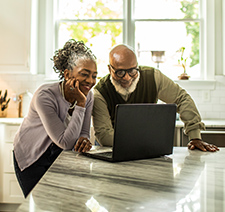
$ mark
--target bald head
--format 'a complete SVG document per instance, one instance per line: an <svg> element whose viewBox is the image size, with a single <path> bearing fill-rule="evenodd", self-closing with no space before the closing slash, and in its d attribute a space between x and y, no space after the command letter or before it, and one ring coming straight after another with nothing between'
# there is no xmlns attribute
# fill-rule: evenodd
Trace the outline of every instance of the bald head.
<svg viewBox="0 0 225 212"><path fill-rule="evenodd" d="M131 50L128 46L121 44L122 45L118 45L111 50L109 54L109 61L111 65L117 69L127 69L138 66L137 65L137 59L135 54L133 50Z"/></svg>

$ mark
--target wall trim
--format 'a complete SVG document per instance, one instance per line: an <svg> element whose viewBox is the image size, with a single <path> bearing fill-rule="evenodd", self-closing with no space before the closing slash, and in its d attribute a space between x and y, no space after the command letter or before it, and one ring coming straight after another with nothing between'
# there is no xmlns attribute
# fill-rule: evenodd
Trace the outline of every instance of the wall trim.
<svg viewBox="0 0 225 212"><path fill-rule="evenodd" d="M210 90L214 90L216 86L216 80L175 80L173 81L182 87L188 90L203 90L205 89Z"/></svg>

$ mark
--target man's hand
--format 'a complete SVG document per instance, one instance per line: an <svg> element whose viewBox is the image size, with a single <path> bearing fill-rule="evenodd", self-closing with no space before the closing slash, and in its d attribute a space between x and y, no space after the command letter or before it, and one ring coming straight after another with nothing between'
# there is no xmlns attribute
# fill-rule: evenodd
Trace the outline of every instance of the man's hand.
<svg viewBox="0 0 225 212"><path fill-rule="evenodd" d="M74 150L80 152L86 152L90 150L92 146L91 142L86 138L82 137L80 137L77 142L75 146L74 145Z"/></svg>
<svg viewBox="0 0 225 212"><path fill-rule="evenodd" d="M199 139L195 139L191 140L188 144L188 149L192 150L196 149L196 148L201 150L204 151L208 151L212 152L219 151L219 148L216 146L212 144L210 144Z"/></svg>

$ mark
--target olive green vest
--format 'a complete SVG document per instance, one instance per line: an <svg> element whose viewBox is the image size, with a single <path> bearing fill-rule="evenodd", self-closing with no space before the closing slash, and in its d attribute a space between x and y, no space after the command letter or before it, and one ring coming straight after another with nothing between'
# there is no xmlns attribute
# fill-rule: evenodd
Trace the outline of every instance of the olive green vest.
<svg viewBox="0 0 225 212"><path fill-rule="evenodd" d="M116 91L113 85L110 80L110 76L109 74L102 78L99 82L95 87L101 94L104 98L106 100L109 113L111 117L112 125L114 126L115 111L115 107L117 104L121 104L142 103L156 103L157 101L156 88L154 76L154 68L149 67L145 66L140 66L139 69L140 73L140 77L139 81L135 90L130 96L126 102Z"/></svg>

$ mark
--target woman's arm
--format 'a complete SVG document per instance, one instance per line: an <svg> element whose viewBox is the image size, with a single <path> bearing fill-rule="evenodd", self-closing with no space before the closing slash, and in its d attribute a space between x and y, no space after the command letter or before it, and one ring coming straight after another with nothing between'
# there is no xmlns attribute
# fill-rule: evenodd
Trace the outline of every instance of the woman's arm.
<svg viewBox="0 0 225 212"><path fill-rule="evenodd" d="M47 91L40 91L37 95L35 100L34 103L37 112L46 131L48 135L54 143L55 143L61 148L66 150L71 149L74 147L75 143L79 137L81 132L82 126L84 121L85 113L86 109L82 107L76 106L73 112L71 120L67 128L66 128L64 124L64 120L60 120L58 112L67 114L67 111L61 111L63 110L59 108L56 107L60 107L56 102L54 98L54 95L49 94ZM63 108L66 110L66 107L61 107Z"/></svg>
<svg viewBox="0 0 225 212"><path fill-rule="evenodd" d="M86 109L83 123L80 136L86 137L86 138L90 139L90 133L91 121L91 117L93 108L94 100L93 93L90 91L88 94L86 103L85 107Z"/></svg>

